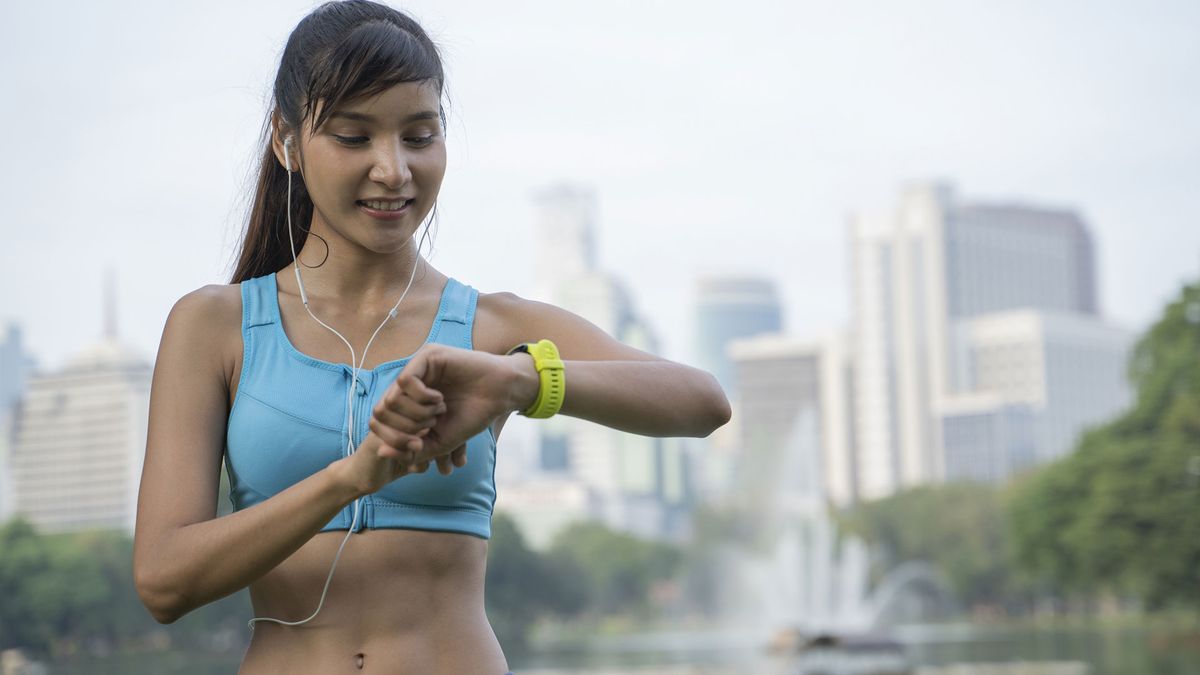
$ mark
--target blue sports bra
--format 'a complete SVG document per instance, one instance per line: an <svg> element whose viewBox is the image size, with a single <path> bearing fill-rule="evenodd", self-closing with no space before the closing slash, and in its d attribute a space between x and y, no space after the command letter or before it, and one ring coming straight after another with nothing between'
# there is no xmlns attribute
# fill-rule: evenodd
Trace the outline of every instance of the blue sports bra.
<svg viewBox="0 0 1200 675"><path fill-rule="evenodd" d="M233 509L239 510L259 503L313 474L344 455L348 426L347 393L354 370L348 365L322 361L303 354L293 346L282 328L274 273L241 282L242 303L243 364L236 397L228 418L225 457ZM445 477L435 470L403 476L362 499L356 531L366 528L398 528L455 532L488 538L496 494L494 480L495 442L490 427L467 441L468 464ZM436 317L426 340L471 350L472 325L479 292L451 278L447 280ZM360 370L352 405L355 409L356 439L366 436L372 409L411 356L381 364L373 370ZM354 517L351 503L320 530L348 530Z"/></svg>

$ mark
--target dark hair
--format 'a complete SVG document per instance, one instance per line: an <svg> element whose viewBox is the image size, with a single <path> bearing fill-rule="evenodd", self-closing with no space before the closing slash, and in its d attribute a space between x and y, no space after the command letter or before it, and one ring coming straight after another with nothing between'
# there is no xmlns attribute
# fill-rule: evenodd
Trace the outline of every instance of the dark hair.
<svg viewBox="0 0 1200 675"><path fill-rule="evenodd" d="M293 260L287 232L287 170L280 165L272 149L272 136L277 127L294 134L309 120L314 133L342 104L361 97L376 95L399 83L427 81L435 85L440 99L444 97L444 69L436 46L417 22L400 11L369 0L349 0L324 3L300 21L287 40L274 85L270 111L262 131L262 149L255 192L231 284L280 270ZM300 173L293 173L292 217L297 225L297 252L307 237L314 208ZM443 126L445 122L445 109L439 105ZM317 116L317 103L323 104Z"/></svg>

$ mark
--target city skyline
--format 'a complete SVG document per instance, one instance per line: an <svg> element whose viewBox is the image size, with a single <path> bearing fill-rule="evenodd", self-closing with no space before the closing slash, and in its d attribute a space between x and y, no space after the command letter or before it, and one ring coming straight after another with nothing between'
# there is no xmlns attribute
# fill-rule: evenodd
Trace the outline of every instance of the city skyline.
<svg viewBox="0 0 1200 675"><path fill-rule="evenodd" d="M102 284L90 288L101 302L96 302L98 331L90 335L83 331L77 332L78 341L63 344L63 351L48 356L26 337L24 343L24 351L30 361L31 372L43 374L57 371L98 341L114 340L134 350L153 362L153 346L143 349L143 344L123 330L116 314L121 308L118 273L114 267L108 266L98 275ZM774 294L785 284L783 280L748 271L742 272L733 271L728 274L700 274L690 279L691 285L686 291L686 326L659 325L652 317L643 316L649 331L671 333L677 350L684 349L685 355L666 354L664 349L655 352L702 367L709 367L704 354L705 348L696 344L701 334L688 330L688 326L695 328L704 317L705 287L714 283L744 283L767 284ZM782 312L780 330L768 332L806 340L822 339L831 331L852 323L852 308L848 297L847 316L838 321L822 324L808 324L805 330L795 331L788 325L787 312ZM1099 300L1088 298L1092 312L1101 312L1116 327L1140 334L1142 326L1132 327L1106 311L1102 295ZM0 328L15 327L27 336L30 323L17 317L0 315ZM627 288L630 301L635 305L642 305L642 296L623 276L614 273L613 278L623 287ZM547 300L544 290L536 279L525 295L536 300ZM1018 200L1007 200L1001 203L984 199L983 204L1000 209L1029 204ZM904 185L917 186L922 184L958 187L953 181L934 181L927 183L908 181ZM571 184L557 183L543 189L577 189ZM860 213L859 218L877 217L881 212ZM1098 265L1097 277L1103 276L1103 265ZM1191 279L1200 278L1199 266ZM1186 283L1190 277L1184 276L1180 283ZM595 229L603 231L603 223ZM1063 209L1055 209L1067 213L1073 212ZM543 271L542 276L553 276Z"/></svg>
<svg viewBox="0 0 1200 675"><path fill-rule="evenodd" d="M706 363L713 371L736 370L733 427L741 440L730 449L737 477L712 492L745 502L788 493L794 503L846 505L885 498L914 487L969 480L996 484L1070 454L1083 431L1120 413L1132 401L1132 386L1125 375L1135 335L1109 323L1097 300L1095 246L1090 225L1077 212L963 199L952 183L910 183L889 210L857 212L846 230L852 248L854 315L849 325L831 326L821 339L774 332L736 334L724 325L709 326L709 342L726 345L726 357ZM733 279L713 287L738 291L723 302L733 324L753 325L771 303L772 287ZM782 466L792 466L791 488L781 489ZM771 512L761 504L749 504L753 512Z"/></svg>
<svg viewBox="0 0 1200 675"><path fill-rule="evenodd" d="M886 213L858 213L847 225L854 252L855 319L850 326L824 326L825 337L816 343L779 329L774 285L757 279L709 277L695 287L694 305L713 315L694 323L693 339L709 354L704 365L717 374L735 368L754 374L751 380L731 387L728 394L740 411L739 472L781 449L821 455L802 492L841 504L886 496L903 488L972 476L994 481L1068 453L1080 428L1121 410L1126 403L1121 374L1132 335L1106 325L1096 298L1094 244L1089 225L1073 212L963 201L952 184L912 184ZM541 442L532 442L533 425L515 424L517 454L506 461L520 470L504 472L523 504L522 527L562 527L568 520L547 521L540 511L547 494L587 488L576 515L599 517L612 527L656 538L679 528L668 526L668 501L681 503L699 474L686 479L681 448L659 446L657 439L621 435L580 420L563 419L535 426ZM595 201L588 190L561 184L541 196L539 258L561 248L559 269L547 271L540 284L539 296L580 314L627 344L654 352L655 328L643 324L634 297L624 289L623 280L595 262ZM128 352L118 341L118 311L111 272L104 285L105 340L86 353ZM790 388L809 425L795 437L796 412L778 396ZM677 482L662 471L668 453L679 475ZM39 388L70 371L36 377ZM20 341L15 340L5 363L20 356ZM958 441L943 448L941 426ZM665 485L678 482L681 491L667 498ZM558 480L568 475L580 483L575 487ZM545 543L551 536L545 531L532 538Z"/></svg>
<svg viewBox="0 0 1200 675"><path fill-rule="evenodd" d="M1125 326L1140 330L1183 281L1200 273L1199 124L1200 91L1179 85L1200 61L1200 8L1183 2L1135 8L1115 3L1043 6L1027 2L983 9L936 2L922 8L751 4L735 14L688 4L602 8L405 2L445 46L451 95L450 160L434 264L481 289L534 295L534 192L562 180L591 187L599 200L598 258L631 287L649 321L662 331L662 352L671 359L694 360L686 338L692 286L700 276L750 274L778 281L786 332L805 336L849 318L847 250L842 236L847 211L890 201L906 181L942 177L977 195L1080 211L1096 231L1102 311ZM40 5L15 6L0 32L0 71L18 104L0 111L5 127L18 131L0 162L0 189L7 205L0 319L22 323L30 350L51 370L103 330L98 299L87 296L107 264L117 266L124 339L152 356L171 303L200 285L226 282L269 81L284 37L310 2L275 2L244 6L221 2L199 7L84 6L51 18ZM102 36L119 28L131 37L117 44ZM30 52L41 55L32 68L16 68Z"/></svg>

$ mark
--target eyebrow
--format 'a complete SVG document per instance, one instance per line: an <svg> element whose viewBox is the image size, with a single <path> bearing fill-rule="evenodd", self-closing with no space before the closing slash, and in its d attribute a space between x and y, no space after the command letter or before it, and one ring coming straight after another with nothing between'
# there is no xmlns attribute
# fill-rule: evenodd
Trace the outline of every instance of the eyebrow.
<svg viewBox="0 0 1200 675"><path fill-rule="evenodd" d="M377 121L375 117L367 114L350 111L336 111L330 114L329 119L340 118L355 121L370 123L374 123ZM421 111L402 118L401 123L408 123L416 121L435 119L440 119L440 115L435 111Z"/></svg>

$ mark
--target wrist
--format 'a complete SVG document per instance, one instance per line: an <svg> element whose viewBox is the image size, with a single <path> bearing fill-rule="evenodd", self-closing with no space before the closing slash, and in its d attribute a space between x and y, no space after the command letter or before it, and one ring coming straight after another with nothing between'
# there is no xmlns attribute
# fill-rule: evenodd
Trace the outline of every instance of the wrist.
<svg viewBox="0 0 1200 675"><path fill-rule="evenodd" d="M526 353L530 355L538 381L536 395L529 407L523 409L517 408L518 412L527 417L543 419L557 414L561 408L565 391L564 365L556 345L550 339L542 339L534 343L530 342L519 344L509 351L509 355L516 353Z"/></svg>
<svg viewBox="0 0 1200 675"><path fill-rule="evenodd" d="M526 410L533 405L537 398L540 387L540 379L532 356L528 353L519 352L510 354L505 357L511 366L512 378L508 391L510 395L506 408L506 412L520 412Z"/></svg>
<svg viewBox="0 0 1200 675"><path fill-rule="evenodd" d="M331 491L342 504L348 504L361 497L371 493L359 485L353 473L351 465L352 457L343 457L329 464L323 471L327 478L328 486Z"/></svg>

